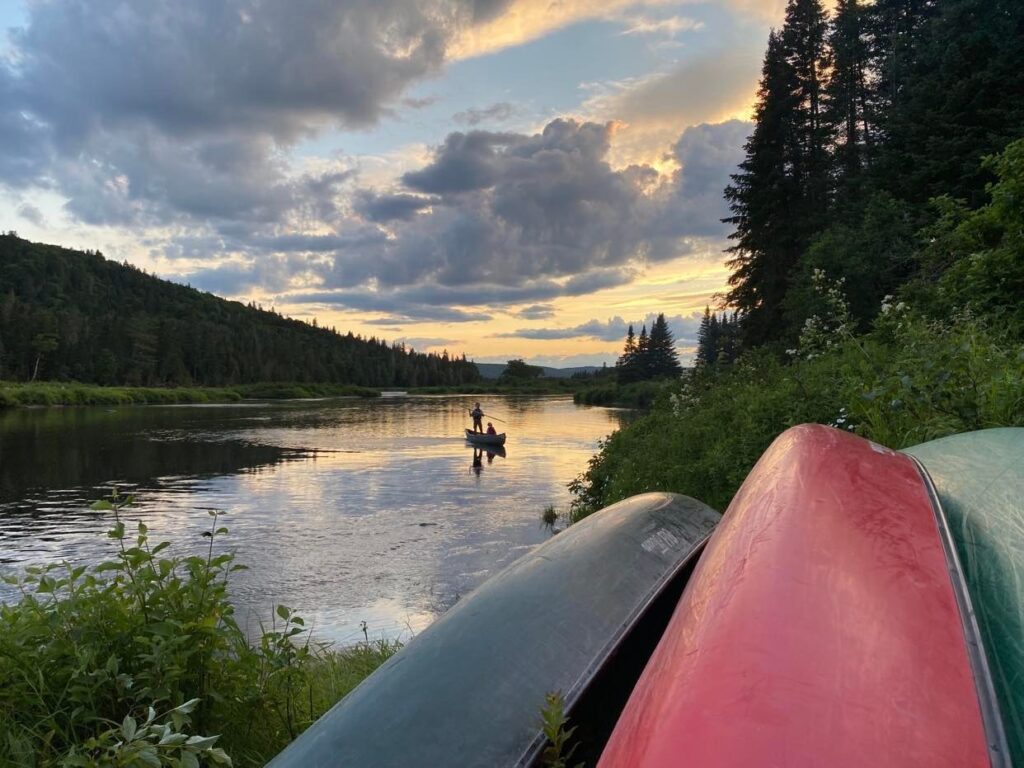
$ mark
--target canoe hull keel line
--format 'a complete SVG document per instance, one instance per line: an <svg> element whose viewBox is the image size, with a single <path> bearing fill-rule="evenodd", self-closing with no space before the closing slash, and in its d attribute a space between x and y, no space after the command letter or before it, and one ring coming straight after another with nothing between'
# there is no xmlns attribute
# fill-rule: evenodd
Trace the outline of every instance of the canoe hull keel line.
<svg viewBox="0 0 1024 768"><path fill-rule="evenodd" d="M1008 764L983 712L964 625L940 529L941 514L917 465L907 457L837 430L807 425L786 431L765 453L736 496L702 556L657 649L632 694L598 766L602 768L659 768L684 764L708 768L828 766L834 768L905 766L965 768Z"/></svg>
<svg viewBox="0 0 1024 768"><path fill-rule="evenodd" d="M628 665L637 662L638 635L660 636L663 627L642 627L668 590L676 588L719 519L719 514L700 502L673 494L645 494L612 506L570 527L499 573L454 606L313 725L270 764L274 768L321 766L462 766L532 766L544 745L538 723L546 692L561 691L570 710L584 705L587 691L594 686L613 687L616 675L604 674L612 666L628 677ZM636 677L625 682L624 701ZM617 653L631 643L629 654Z"/></svg>

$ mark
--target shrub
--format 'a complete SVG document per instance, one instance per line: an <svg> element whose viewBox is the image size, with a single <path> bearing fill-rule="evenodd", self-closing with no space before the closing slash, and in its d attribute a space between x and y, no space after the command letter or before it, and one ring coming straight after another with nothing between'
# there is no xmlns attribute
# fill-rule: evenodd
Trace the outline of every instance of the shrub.
<svg viewBox="0 0 1024 768"><path fill-rule="evenodd" d="M108 534L117 545L117 556L90 568L65 564L28 568L23 578L4 578L21 591L20 602L0 606L0 763L16 765L193 765L202 762L225 762L230 753L240 765L261 765L395 651L398 645L382 641L340 651L312 642L301 617L278 605L274 624L252 645L236 623L228 592L230 575L243 567L216 545L227 529L219 526L219 513L212 512L204 555L172 556L165 541L152 546L144 523L129 535L121 514L131 499L114 496L95 507L113 512L116 524ZM213 738L194 734L221 734L216 748Z"/></svg>

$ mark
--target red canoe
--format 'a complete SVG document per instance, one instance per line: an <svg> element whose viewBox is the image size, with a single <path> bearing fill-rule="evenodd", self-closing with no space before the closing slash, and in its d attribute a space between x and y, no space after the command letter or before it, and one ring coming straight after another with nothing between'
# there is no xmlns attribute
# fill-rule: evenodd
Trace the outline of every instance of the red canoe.
<svg viewBox="0 0 1024 768"><path fill-rule="evenodd" d="M912 459L848 434L821 426L794 427L778 438L752 471L713 535L661 641L639 681L599 763L599 768L693 766L702 768L905 766L964 768L1005 764L1004 741L970 607L931 487Z"/></svg>

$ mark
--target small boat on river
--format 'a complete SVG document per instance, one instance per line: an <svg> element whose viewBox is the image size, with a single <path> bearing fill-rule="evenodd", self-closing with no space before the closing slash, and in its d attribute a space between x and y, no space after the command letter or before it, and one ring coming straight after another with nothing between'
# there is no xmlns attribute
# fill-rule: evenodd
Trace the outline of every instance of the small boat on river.
<svg viewBox="0 0 1024 768"><path fill-rule="evenodd" d="M481 445L502 446L506 440L506 433L492 434L476 432L469 429L465 429L466 439L472 443Z"/></svg>

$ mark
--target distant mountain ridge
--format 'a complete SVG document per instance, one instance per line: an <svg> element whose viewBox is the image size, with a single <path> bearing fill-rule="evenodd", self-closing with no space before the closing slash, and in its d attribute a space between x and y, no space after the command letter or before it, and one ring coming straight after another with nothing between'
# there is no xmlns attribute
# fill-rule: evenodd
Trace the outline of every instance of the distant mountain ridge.
<svg viewBox="0 0 1024 768"><path fill-rule="evenodd" d="M108 385L174 386L181 385L220 386L274 382L355 384L370 387L456 386L480 380L477 367L463 358L413 352L406 347L310 324L155 277L134 267L107 260L100 254L29 242L12 234L0 234L0 379L23 381L36 379L67 380Z"/></svg>
<svg viewBox="0 0 1024 768"><path fill-rule="evenodd" d="M543 366L537 366L542 368L544 377L549 378L569 378L576 374L592 374L602 369L598 366L584 366L564 368L558 368ZM503 363L474 363L484 379L498 379L507 366Z"/></svg>

